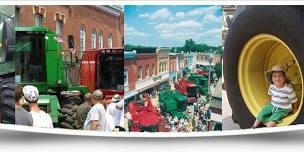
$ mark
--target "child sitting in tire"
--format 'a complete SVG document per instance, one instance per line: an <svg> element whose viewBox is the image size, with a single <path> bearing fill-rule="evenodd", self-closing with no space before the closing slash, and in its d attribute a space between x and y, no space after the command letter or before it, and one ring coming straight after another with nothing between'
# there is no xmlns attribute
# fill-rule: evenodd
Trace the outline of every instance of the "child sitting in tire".
<svg viewBox="0 0 304 152"><path fill-rule="evenodd" d="M252 127L252 128L256 128L260 126L262 122L263 123L268 127L274 127L285 117L291 112L295 113L297 109L296 108L294 103L298 100L295 93L293 88L287 81L286 75L286 71L284 67L280 65L274 65L271 70L267 71L265 75L267 80L270 84L268 92L269 95L271 95L271 102L267 103L260 111L256 120Z"/></svg>

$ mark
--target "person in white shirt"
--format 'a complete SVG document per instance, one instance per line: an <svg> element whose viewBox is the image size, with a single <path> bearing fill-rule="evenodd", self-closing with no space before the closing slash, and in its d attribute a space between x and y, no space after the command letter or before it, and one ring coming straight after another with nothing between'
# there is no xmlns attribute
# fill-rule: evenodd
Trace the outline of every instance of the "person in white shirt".
<svg viewBox="0 0 304 152"><path fill-rule="evenodd" d="M290 113L295 113L297 110L296 103L298 99L292 86L288 83L286 76L286 72L285 68L281 65L276 65L272 67L272 69L266 72L266 76L267 80L270 84L268 92L269 95L271 95L271 101L264 106L259 113L255 122L252 127L252 128L256 128L260 126L262 122L263 123L268 127L274 127L285 117Z"/></svg>
<svg viewBox="0 0 304 152"><path fill-rule="evenodd" d="M94 106L92 107L88 113L88 114L84 123L84 130L88 130L105 131L106 129L106 124L107 124L106 120L103 96L103 93L99 90L95 90L93 93L93 102Z"/></svg>
<svg viewBox="0 0 304 152"><path fill-rule="evenodd" d="M39 93L38 89L34 86L30 85L25 85L27 86L24 86L22 91L25 99L28 103L31 115L32 115L33 121L33 125L34 127L45 128L53 128L53 125L51 117L46 113L42 110L40 110L40 109L37 102L39 98Z"/></svg>
<svg viewBox="0 0 304 152"><path fill-rule="evenodd" d="M123 110L124 104L124 100L120 98L119 94L115 94L113 98L112 97L112 101L108 106L106 112L107 126L106 131L110 131L108 132L115 131L125 131L125 129L123 127L123 114L124 114Z"/></svg>

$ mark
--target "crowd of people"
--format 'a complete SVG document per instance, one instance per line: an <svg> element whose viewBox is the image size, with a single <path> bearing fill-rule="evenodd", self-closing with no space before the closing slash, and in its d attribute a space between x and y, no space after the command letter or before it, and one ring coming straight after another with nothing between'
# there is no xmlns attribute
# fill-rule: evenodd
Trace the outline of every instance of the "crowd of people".
<svg viewBox="0 0 304 152"><path fill-rule="evenodd" d="M92 93L87 93L84 97L84 103L77 107L76 114L76 128L85 130L108 131L106 132L119 131L126 131L123 127L124 123L123 114L124 116L124 101L119 94L115 94L110 103L106 105L103 94L100 90L96 90ZM42 128L54 128L51 117L44 111L40 109L37 102L39 99L39 91L35 86L29 85L22 87L17 85L15 99L16 97L15 112L15 123L18 125L32 126ZM26 101L29 108L29 112L22 107L24 101Z"/></svg>

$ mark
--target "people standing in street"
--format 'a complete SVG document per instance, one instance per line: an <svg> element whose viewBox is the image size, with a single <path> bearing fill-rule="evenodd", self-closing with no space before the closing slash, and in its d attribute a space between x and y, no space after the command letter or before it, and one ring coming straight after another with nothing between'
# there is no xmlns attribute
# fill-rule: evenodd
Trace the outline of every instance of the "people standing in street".
<svg viewBox="0 0 304 152"><path fill-rule="evenodd" d="M87 115L91 108L93 104L92 98L92 94L91 93L87 93L84 97L84 103L83 103L77 108L76 113L76 128L79 129L83 130L84 123L86 119Z"/></svg>
<svg viewBox="0 0 304 152"><path fill-rule="evenodd" d="M32 115L22 107L23 96L22 95L22 86L18 85L15 90L15 124L20 125L28 126L32 126L33 124L33 122Z"/></svg>
<svg viewBox="0 0 304 152"><path fill-rule="evenodd" d="M123 105L124 107L123 99L121 99L119 94L115 94L113 98L112 97L112 101L108 106L106 110L106 114L107 124L106 131L124 131L126 130L122 127L123 125L122 120L120 120L124 118L122 117L123 109Z"/></svg>
<svg viewBox="0 0 304 152"><path fill-rule="evenodd" d="M53 125L51 117L49 115L39 108L38 103L37 104L39 97L39 93L38 89L34 86L30 85L27 85L23 87L22 91L25 99L28 103L33 120L33 125L34 127L47 128L53 128Z"/></svg>
<svg viewBox="0 0 304 152"><path fill-rule="evenodd" d="M105 110L104 106L103 93L99 90L95 90L93 93L93 102L94 106L89 111L84 124L84 130L88 130L105 131L106 129L106 121Z"/></svg>

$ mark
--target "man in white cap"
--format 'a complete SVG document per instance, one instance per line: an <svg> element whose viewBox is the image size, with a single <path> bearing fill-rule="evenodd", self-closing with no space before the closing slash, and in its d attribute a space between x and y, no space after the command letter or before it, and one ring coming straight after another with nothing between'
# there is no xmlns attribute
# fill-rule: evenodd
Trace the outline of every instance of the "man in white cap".
<svg viewBox="0 0 304 152"><path fill-rule="evenodd" d="M123 112L124 100L120 98L120 96L119 94L115 94L113 98L112 97L112 101L108 106L106 112L107 126L106 131L124 131L126 130L122 127L123 125L123 120L122 122L123 116Z"/></svg>
<svg viewBox="0 0 304 152"><path fill-rule="evenodd" d="M30 85L25 85L27 86L24 86L22 91L25 99L28 103L33 120L33 125L34 127L45 128L53 128L53 125L51 117L46 113L42 110L40 110L40 109L37 102L39 98L39 93L38 89L34 86Z"/></svg>

